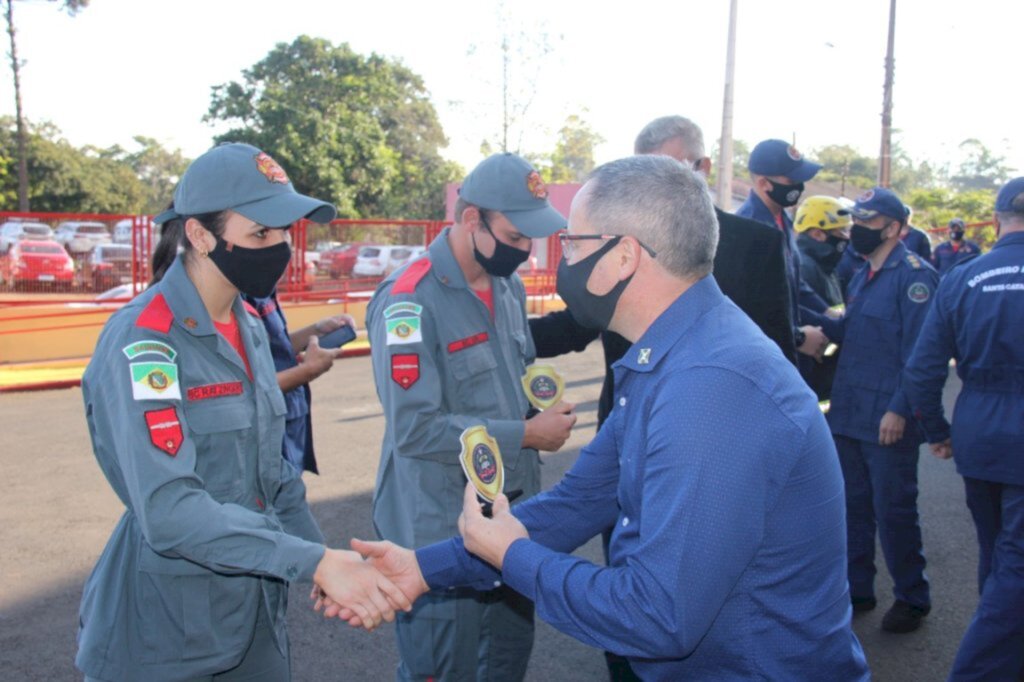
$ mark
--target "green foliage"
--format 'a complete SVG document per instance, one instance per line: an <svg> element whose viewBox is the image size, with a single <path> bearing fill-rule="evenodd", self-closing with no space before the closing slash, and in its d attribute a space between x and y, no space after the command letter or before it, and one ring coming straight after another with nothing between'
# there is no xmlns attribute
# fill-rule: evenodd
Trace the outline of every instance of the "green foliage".
<svg viewBox="0 0 1024 682"><path fill-rule="evenodd" d="M905 202L913 208L912 224L920 228L932 231L937 230L936 236L940 241L946 238L943 231L952 218L962 218L968 225L991 221L992 217L996 190L986 190L955 191L951 188L914 189L905 198ZM977 242L986 251L997 240L994 228L989 225L982 227L967 227L967 238Z"/></svg>
<svg viewBox="0 0 1024 682"><path fill-rule="evenodd" d="M1010 179L1013 169L1006 165L1004 157L996 155L978 140L971 138L963 141L959 146L960 151L965 155L956 174L951 177L950 181L953 186L963 190L997 190L1003 184Z"/></svg>
<svg viewBox="0 0 1024 682"><path fill-rule="evenodd" d="M579 183L584 181L586 177L594 168L594 148L606 140L594 131L579 115L570 115L560 130L554 151L551 156L548 177L549 181L555 183Z"/></svg>
<svg viewBox="0 0 1024 682"><path fill-rule="evenodd" d="M91 147L76 148L62 138L59 130L51 124L28 125L28 166L31 207L36 212L138 213L147 208L147 189L131 166L111 150L101 150ZM17 181L13 169L14 163L12 159L6 162L8 173L0 172L0 210L15 210ZM15 123L13 117L2 117L0 121L0 149L8 150L15 147Z"/></svg>
<svg viewBox="0 0 1024 682"><path fill-rule="evenodd" d="M301 36L290 44L279 43L265 58L243 73L243 80L214 87L206 121L228 121L237 126L216 139L220 141L244 141L266 150L284 166L297 190L335 202L342 217L396 217L429 218L443 215L444 185L463 174L459 167L443 159L437 149L448 145L422 79L398 61L372 54L365 58L345 44L336 46L327 40Z"/></svg>
<svg viewBox="0 0 1024 682"><path fill-rule="evenodd" d="M132 151L125 150L117 145L101 152L100 156L122 163L131 169L144 188L145 192L143 212L147 214L158 213L166 208L172 197L175 186L190 162L179 149L167 150L154 138L138 135L133 138L139 149Z"/></svg>

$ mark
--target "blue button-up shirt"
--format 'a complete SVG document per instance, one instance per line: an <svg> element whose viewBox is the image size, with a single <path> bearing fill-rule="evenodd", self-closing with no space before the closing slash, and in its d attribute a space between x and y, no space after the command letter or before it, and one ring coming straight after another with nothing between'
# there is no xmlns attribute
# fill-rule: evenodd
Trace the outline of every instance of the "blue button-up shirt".
<svg viewBox="0 0 1024 682"><path fill-rule="evenodd" d="M508 585L536 602L538 614L553 626L587 644L625 655L643 679L867 679L868 673L861 648L852 630L847 578L843 482L832 440L815 398L780 352L707 276L677 299L615 365L616 406L605 424L558 486L512 508L531 535L509 546L501 576ZM418 550L417 556L427 582L433 589L461 583L490 589L498 575L463 550L460 538ZM604 529L614 525L607 568L567 554Z"/></svg>
<svg viewBox="0 0 1024 682"><path fill-rule="evenodd" d="M904 374L904 389L931 442L941 442L950 436L950 428L943 415L941 399L951 357L956 359L956 371L964 385L957 399L952 434L954 457L960 474L973 478L1024 486L1024 338L1024 233L1017 232L1004 235L989 253L953 268L942 280Z"/></svg>
<svg viewBox="0 0 1024 682"><path fill-rule="evenodd" d="M898 242L879 270L872 272L871 266L861 267L848 287L846 313L829 336L842 347L833 384L828 420L834 434L871 442L878 442L880 422L887 411L907 418L903 437L896 445L901 448L918 446L925 440L914 418L900 382L901 373L909 358L934 295L938 277L932 267Z"/></svg>

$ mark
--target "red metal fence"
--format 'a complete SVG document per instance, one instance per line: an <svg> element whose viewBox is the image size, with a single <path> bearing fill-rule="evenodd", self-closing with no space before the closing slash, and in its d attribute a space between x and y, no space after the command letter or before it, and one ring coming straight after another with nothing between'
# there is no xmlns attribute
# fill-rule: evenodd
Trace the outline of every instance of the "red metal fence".
<svg viewBox="0 0 1024 682"><path fill-rule="evenodd" d="M151 277L151 259L159 236L150 216L0 212L0 306L128 300L144 290ZM446 225L440 221L372 220L337 220L323 226L302 219L290 229L294 258L278 287L281 299L292 302L360 299L368 297L383 278L422 252ZM534 255L522 270L530 294L554 294L554 274L561 251L556 237L534 244Z"/></svg>

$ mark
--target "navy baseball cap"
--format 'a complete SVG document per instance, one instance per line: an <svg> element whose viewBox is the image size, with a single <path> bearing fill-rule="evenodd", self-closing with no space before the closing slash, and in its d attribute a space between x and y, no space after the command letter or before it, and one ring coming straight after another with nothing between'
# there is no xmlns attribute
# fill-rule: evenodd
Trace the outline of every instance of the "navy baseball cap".
<svg viewBox="0 0 1024 682"><path fill-rule="evenodd" d="M190 164L175 189L173 207L154 217L154 223L159 224L175 218L221 211L230 209L263 226L270 228L286 228L302 217L320 223L328 223L336 217L336 209L332 204L297 193L284 170L272 157L253 146L241 143L224 143L207 151Z"/></svg>
<svg viewBox="0 0 1024 682"><path fill-rule="evenodd" d="M1018 198L1024 191L1024 177L1017 177L1005 184L1000 190L996 199L995 212L1006 213L1021 212L1019 207L1015 210L1013 206L1014 200Z"/></svg>
<svg viewBox="0 0 1024 682"><path fill-rule="evenodd" d="M948 226L950 228L958 227L962 229L965 227L965 223L962 219L958 218L954 218L949 221Z"/></svg>
<svg viewBox="0 0 1024 682"><path fill-rule="evenodd" d="M520 156L507 152L493 155L484 160L469 173L459 190L460 197L468 203L481 208L500 212L524 235L531 238L546 237L566 227L567 221L548 201L548 188L535 168Z"/></svg>
<svg viewBox="0 0 1024 682"><path fill-rule="evenodd" d="M758 143L750 154L748 162L748 170L756 175L769 176L785 176L797 182L806 182L815 176L823 166L806 160L795 147L782 140L770 139Z"/></svg>
<svg viewBox="0 0 1024 682"><path fill-rule="evenodd" d="M858 197L853 207L849 209L850 213L855 219L864 220L870 220L879 215L883 215L905 223L908 216L909 210L894 192L888 189L880 187L875 187Z"/></svg>

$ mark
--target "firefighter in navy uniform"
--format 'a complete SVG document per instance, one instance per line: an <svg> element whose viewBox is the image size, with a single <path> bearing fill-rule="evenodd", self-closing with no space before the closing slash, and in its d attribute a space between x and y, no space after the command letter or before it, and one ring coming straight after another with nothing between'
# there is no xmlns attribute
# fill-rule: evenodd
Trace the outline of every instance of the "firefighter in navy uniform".
<svg viewBox="0 0 1024 682"><path fill-rule="evenodd" d="M388 277L376 290L366 313L375 380L386 423L373 504L373 521L380 536L407 547L421 547L456 534L466 481L460 463L461 433L470 426L483 425L497 443L503 460L505 490L522 490L524 500L540 490L539 450L557 451L567 439L575 419L571 405L562 402L526 420L530 406L520 380L536 356L525 312L526 293L516 269L530 257L531 240L547 237L565 226L565 219L547 202L547 189L537 172L523 158L507 153L488 157L468 175L461 187L453 226L442 231L425 254ZM524 677L533 641L533 603L499 583L488 593L459 589L427 594L416 602L413 612L398 619L396 631L400 660L397 676L401 680L518 680Z"/></svg>
<svg viewBox="0 0 1024 682"><path fill-rule="evenodd" d="M950 239L938 245L935 249L932 260L941 278L956 264L966 259L971 258L981 253L980 246L975 242L964 239L965 231L965 222L959 218L953 218L948 225Z"/></svg>
<svg viewBox="0 0 1024 682"><path fill-rule="evenodd" d="M961 644L949 679L954 680L1024 680L1024 420L1024 177L1019 177L1006 184L997 195L994 219L999 239L988 254L956 264L943 279L905 372L903 383L912 407L920 414L933 454L943 459L952 456L965 484L966 500L976 526L979 549L978 586L982 597ZM962 382L951 429L943 414L942 397L950 358L956 359L956 371Z"/></svg>
<svg viewBox="0 0 1024 682"><path fill-rule="evenodd" d="M916 630L931 607L917 508L917 477L918 449L924 439L914 418L899 380L930 304L939 278L932 267L907 250L899 239L906 220L906 207L890 189L876 188L862 195L852 208L851 245L868 260L850 282L845 315L838 323L835 339L842 348L832 390L828 418L843 470L847 502L848 553L850 592L855 612L867 610L877 605L874 589L876 528L894 586L895 602L883 618L882 629L901 633Z"/></svg>
<svg viewBox="0 0 1024 682"><path fill-rule="evenodd" d="M369 629L394 613L387 600L408 608L408 599L355 553L328 549L307 505L301 478L280 455L286 410L263 327L238 294L268 295L291 258L282 228L303 217L326 223L336 214L332 205L296 193L284 172L270 156L246 144L217 146L191 163L175 191L174 208L157 217L157 223L176 219L179 230L165 230L157 251L173 259L179 244L185 250L169 267L156 263L161 280L111 316L104 328L82 382L87 422L96 459L126 509L85 585L80 607L77 664L89 681L234 680L273 682L291 679L285 613L289 581L312 580L330 597L348 599Z"/></svg>

